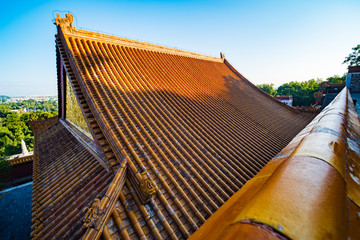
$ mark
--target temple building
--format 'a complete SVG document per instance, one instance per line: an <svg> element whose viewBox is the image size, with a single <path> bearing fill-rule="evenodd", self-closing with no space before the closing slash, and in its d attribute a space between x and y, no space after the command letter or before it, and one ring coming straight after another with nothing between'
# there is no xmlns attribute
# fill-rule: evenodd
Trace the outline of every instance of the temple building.
<svg viewBox="0 0 360 240"><path fill-rule="evenodd" d="M345 86L345 83L330 83L324 82L319 85L320 90L314 94L315 102L316 105L321 106L321 109L323 109L334 100L336 96L340 93Z"/></svg>
<svg viewBox="0 0 360 240"><path fill-rule="evenodd" d="M282 103L287 104L287 105L292 106L293 102L293 96L291 95L276 95L275 98L282 102Z"/></svg>
<svg viewBox="0 0 360 240"><path fill-rule="evenodd" d="M360 187L359 178L360 166L359 145L360 122L346 87L331 104L321 112L297 109L282 103L254 86L231 65L221 53L220 58L74 28L72 15L56 16L56 56L58 84L59 116L31 123L34 135L32 239L200 239L281 239L294 238L302 239L355 238L360 236Z"/></svg>
<svg viewBox="0 0 360 240"><path fill-rule="evenodd" d="M348 88L351 94L351 96L352 98L358 113L360 113L360 70L360 66L352 66L351 68L350 66L346 79L346 85Z"/></svg>
<svg viewBox="0 0 360 240"><path fill-rule="evenodd" d="M21 140L21 147L22 151L20 154L10 155L12 156L5 157L5 159L9 164L11 166L10 168L2 178L0 178L1 183L3 183L3 188L8 188L20 185L26 183L31 182L32 180L33 153L32 151L29 152L24 141L25 140Z"/></svg>

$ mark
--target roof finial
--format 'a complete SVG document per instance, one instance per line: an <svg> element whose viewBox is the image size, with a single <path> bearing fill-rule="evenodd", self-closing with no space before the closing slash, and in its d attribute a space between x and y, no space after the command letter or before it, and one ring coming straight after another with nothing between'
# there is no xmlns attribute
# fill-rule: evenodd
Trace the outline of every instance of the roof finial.
<svg viewBox="0 0 360 240"><path fill-rule="evenodd" d="M57 16L55 18L55 23L56 25L61 27L63 30L72 32L74 29L73 25L72 27L73 19L74 19L72 15L69 13L67 13L64 18L60 18L60 16L58 13Z"/></svg>
<svg viewBox="0 0 360 240"><path fill-rule="evenodd" d="M225 54L222 52L220 52L220 57L224 62L225 58Z"/></svg>

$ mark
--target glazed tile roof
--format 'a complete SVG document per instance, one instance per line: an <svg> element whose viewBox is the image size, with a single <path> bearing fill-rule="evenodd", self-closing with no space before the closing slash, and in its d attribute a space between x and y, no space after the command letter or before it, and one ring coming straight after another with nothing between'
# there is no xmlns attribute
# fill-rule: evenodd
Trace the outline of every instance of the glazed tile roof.
<svg viewBox="0 0 360 240"><path fill-rule="evenodd" d="M222 206L190 239L231 239L235 237L243 239L359 239L360 233L360 184L359 180L360 166L360 121L347 87L333 101L251 180Z"/></svg>
<svg viewBox="0 0 360 240"><path fill-rule="evenodd" d="M101 166L97 156L93 154L76 138L76 134L68 129L65 122L54 118L42 121L48 128L37 128L38 122L33 123L32 126L35 133L35 146L33 180L33 210L32 231L31 236L36 239L40 238L45 239L51 237L60 238L67 238L81 236L84 232L81 221L85 214L83 210L93 199L97 195L102 194L112 178L112 174L107 170Z"/></svg>
<svg viewBox="0 0 360 240"><path fill-rule="evenodd" d="M11 164L9 165L13 166L29 162L33 161L33 156L31 152L31 155L23 156L17 158L13 158L9 160L6 160Z"/></svg>
<svg viewBox="0 0 360 240"><path fill-rule="evenodd" d="M0 192L0 207L1 211L0 218L0 235L2 240L14 240L21 239L23 240L30 239L31 225L31 210L32 186L32 182L30 182Z"/></svg>
<svg viewBox="0 0 360 240"><path fill-rule="evenodd" d="M87 205L87 213L82 218L78 212L68 215L67 219L76 225L70 233L63 221L57 222L53 218L63 219L67 213L59 217L54 213L52 219L42 216L42 228L35 224L34 238L39 239L45 236L69 236L76 233L86 239L148 238L169 239L180 239L189 237L222 205L283 148L313 119L316 113L298 110L281 103L258 89L233 68L224 57L217 58L165 47L72 28L72 16L68 14L65 18L56 18L58 30L56 37L58 70L64 67L95 143L105 158L97 163L104 167L108 166L113 174L111 184L106 187L102 196L90 191L93 201ZM43 144L49 144L48 150L55 149L62 141L55 139L43 140L54 126L61 127L65 121L61 120L36 138ZM58 158L43 152L50 163ZM36 220L45 208L43 207L33 213ZM48 187L46 201L52 196L53 187ZM59 96L64 96L61 91L66 88L59 81ZM56 212L50 204L47 211ZM70 189L63 196L71 194L74 189ZM68 156L60 155L61 159L67 160ZM76 202L71 207L79 209ZM44 180L37 178L39 185ZM86 171L82 166L78 171ZM60 118L67 118L65 113ZM44 178L50 173L43 173ZM39 151L37 156L43 158ZM63 227L67 230L59 231Z"/></svg>

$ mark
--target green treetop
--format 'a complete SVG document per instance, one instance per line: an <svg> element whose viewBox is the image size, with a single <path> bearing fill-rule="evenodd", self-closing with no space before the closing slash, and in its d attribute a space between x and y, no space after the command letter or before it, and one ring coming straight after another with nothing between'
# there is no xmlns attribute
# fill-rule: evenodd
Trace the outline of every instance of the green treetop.
<svg viewBox="0 0 360 240"><path fill-rule="evenodd" d="M343 64L346 63L350 66L348 67L359 66L360 66L360 44L359 44L355 47L351 49L355 50L347 56L344 61Z"/></svg>
<svg viewBox="0 0 360 240"><path fill-rule="evenodd" d="M277 94L277 92L274 88L274 84L261 84L256 86L268 94L272 96L278 95Z"/></svg>

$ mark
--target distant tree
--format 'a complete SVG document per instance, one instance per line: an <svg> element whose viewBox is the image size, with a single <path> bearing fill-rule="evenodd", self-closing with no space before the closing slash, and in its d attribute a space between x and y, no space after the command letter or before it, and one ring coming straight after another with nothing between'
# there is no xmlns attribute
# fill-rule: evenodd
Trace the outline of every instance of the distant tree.
<svg viewBox="0 0 360 240"><path fill-rule="evenodd" d="M11 155L19 153L19 149L21 153L21 147L17 146L18 145L16 141L16 138L12 132L6 127L0 127L0 158Z"/></svg>
<svg viewBox="0 0 360 240"><path fill-rule="evenodd" d="M286 83L280 86L277 90L278 94L281 95L292 95L293 97L293 105L296 106L309 106L315 102L314 96L314 92L315 93L319 91L319 84L323 81L320 79L312 79L307 81L301 82L294 82Z"/></svg>
<svg viewBox="0 0 360 240"><path fill-rule="evenodd" d="M348 67L355 66L360 66L360 44L359 44L355 47L351 49L355 50L347 56L344 61L343 64L346 63L350 66Z"/></svg>
<svg viewBox="0 0 360 240"><path fill-rule="evenodd" d="M11 109L6 105L2 104L1 106L0 104L0 118L5 118L10 112L11 114Z"/></svg>
<svg viewBox="0 0 360 240"><path fill-rule="evenodd" d="M274 88L274 84L261 84L256 86L259 88L270 95L273 96L277 95L277 91Z"/></svg>
<svg viewBox="0 0 360 240"><path fill-rule="evenodd" d="M15 138L20 140L24 138L24 131L27 127L25 123L20 119L20 115L16 113L12 113L8 115L3 122L3 126L7 127L10 131L14 134Z"/></svg>
<svg viewBox="0 0 360 240"><path fill-rule="evenodd" d="M9 97L4 95L0 95L0 101L1 103L6 101L7 100L11 98Z"/></svg>
<svg viewBox="0 0 360 240"><path fill-rule="evenodd" d="M4 156L0 156L0 180L2 180L4 176L6 176L11 167L9 163L4 158ZM4 186L4 185L1 181L0 184L0 191Z"/></svg>
<svg viewBox="0 0 360 240"><path fill-rule="evenodd" d="M12 110L19 110L22 108L18 106L18 103L14 102L12 102L6 105Z"/></svg>
<svg viewBox="0 0 360 240"><path fill-rule="evenodd" d="M42 110L46 112L56 111L58 108L58 102L54 100L43 101L39 101L37 102L34 100L32 99L28 99L30 100L25 100L17 103L17 106L20 108L26 108L26 109L34 111L35 110Z"/></svg>
<svg viewBox="0 0 360 240"><path fill-rule="evenodd" d="M58 110L58 104L56 100L41 101L37 102L32 99L23 101L7 103L1 103L0 106L0 160L6 156L12 155L16 154L21 153L21 140L24 140L29 151L33 150L33 140L34 138L32 130L29 125L30 121L34 121L40 119L44 119L58 115L57 108ZM20 110L25 108L26 108L32 111L28 112L14 112L11 110ZM0 176L1 174L1 163L0 161ZM2 99L8 99L6 96Z"/></svg>
<svg viewBox="0 0 360 240"><path fill-rule="evenodd" d="M5 150L8 145L13 145L13 141L14 137L13 133L6 127L0 126L0 157L4 157L5 155Z"/></svg>
<svg viewBox="0 0 360 240"><path fill-rule="evenodd" d="M330 83L342 83L346 81L346 73L345 73L340 77L339 75L335 75L331 77L327 78L327 82Z"/></svg>
<svg viewBox="0 0 360 240"><path fill-rule="evenodd" d="M278 87L277 91L279 95L293 95L300 91L301 87L300 83L298 82L293 82L293 81L289 83L285 83Z"/></svg>
<svg viewBox="0 0 360 240"><path fill-rule="evenodd" d="M276 90L273 88L274 84L262 84L256 86L272 96L279 95L293 95L293 106L309 106L315 103L314 94L319 91L319 87L320 83L324 82L323 80L318 78L319 79L312 79L307 81L301 82L295 82L293 81L289 83L285 83L280 86ZM346 78L345 72L342 76L336 75L327 78L325 82L330 83L341 83L345 82Z"/></svg>
<svg viewBox="0 0 360 240"><path fill-rule="evenodd" d="M21 153L21 140L24 140L29 151L33 150L33 133L29 125L30 121L34 121L40 119L44 119L55 116L59 113L57 111L47 112L41 111L23 112L21 113L11 112L8 104L2 104L0 107L0 157Z"/></svg>

